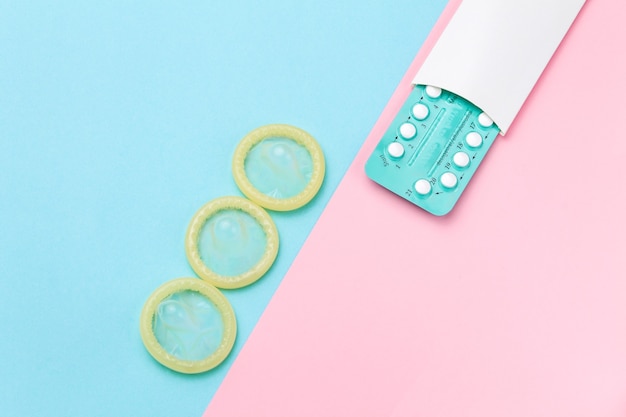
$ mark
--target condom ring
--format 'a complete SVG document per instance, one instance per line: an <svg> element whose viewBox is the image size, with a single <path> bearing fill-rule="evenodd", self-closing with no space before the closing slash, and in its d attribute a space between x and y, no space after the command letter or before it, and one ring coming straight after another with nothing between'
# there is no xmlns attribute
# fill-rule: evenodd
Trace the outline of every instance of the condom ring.
<svg viewBox="0 0 626 417"><path fill-rule="evenodd" d="M312 136L303 130L289 125L275 124L257 128L244 137L237 147L234 155L232 167L235 182L244 195L259 205L268 209L278 211L287 211L299 208L308 203L319 191L325 175L325 160L320 146Z"/></svg>
<svg viewBox="0 0 626 417"><path fill-rule="evenodd" d="M235 314L229 302L220 291L211 285L197 278L180 278L168 282L159 287L146 301L140 316L140 334L146 349L161 364L175 371L189 374L207 371L217 366L228 356L235 342L237 328Z"/></svg>
<svg viewBox="0 0 626 417"><path fill-rule="evenodd" d="M219 288L231 289L243 287L256 281L268 271L277 256L279 244L278 232L270 216L260 207L243 197L222 197L211 201L202 207L193 217L188 228L185 240L185 247L188 260L191 266L200 278Z"/></svg>

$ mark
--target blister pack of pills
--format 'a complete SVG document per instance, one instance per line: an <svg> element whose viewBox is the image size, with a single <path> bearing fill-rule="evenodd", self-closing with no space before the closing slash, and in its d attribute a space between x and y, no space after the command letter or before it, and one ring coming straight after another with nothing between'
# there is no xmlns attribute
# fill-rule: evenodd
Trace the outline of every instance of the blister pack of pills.
<svg viewBox="0 0 626 417"><path fill-rule="evenodd" d="M431 86L415 85L412 91L367 162L365 167L368 177L398 195L429 212L439 216L444 215L451 211L498 134L499 129L488 116L470 102L450 92Z"/></svg>

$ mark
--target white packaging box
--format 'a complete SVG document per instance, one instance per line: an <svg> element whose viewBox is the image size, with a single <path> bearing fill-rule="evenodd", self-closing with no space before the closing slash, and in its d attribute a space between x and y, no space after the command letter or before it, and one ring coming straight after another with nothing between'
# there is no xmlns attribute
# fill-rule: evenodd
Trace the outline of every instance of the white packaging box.
<svg viewBox="0 0 626 417"><path fill-rule="evenodd" d="M460 96L476 105L494 121L504 136L555 51L584 4L586 0L464 0L461 4L415 77L412 83L436 86Z"/></svg>

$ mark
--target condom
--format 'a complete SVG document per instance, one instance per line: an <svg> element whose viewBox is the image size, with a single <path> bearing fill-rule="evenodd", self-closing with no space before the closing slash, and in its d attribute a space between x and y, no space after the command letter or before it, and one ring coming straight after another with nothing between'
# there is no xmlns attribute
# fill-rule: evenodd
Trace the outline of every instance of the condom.
<svg viewBox="0 0 626 417"><path fill-rule="evenodd" d="M168 282L159 287L147 300L141 313L140 322L140 334L146 349L158 362L175 371L191 374L207 371L219 365L228 355L232 349L236 336L236 321L234 312L228 300L213 286L197 278L180 278Z"/></svg>
<svg viewBox="0 0 626 417"><path fill-rule="evenodd" d="M275 124L257 128L244 137L237 147L233 159L232 168L235 182L244 195L262 207L277 211L290 211L304 206L317 194L322 184L325 173L325 160L320 146L312 136L303 130L289 125Z"/></svg>
<svg viewBox="0 0 626 417"><path fill-rule="evenodd" d="M206 204L195 214L190 223L185 240L185 248L189 263L198 276L216 287L228 289L240 288L256 281L268 271L277 256L279 244L278 232L272 219L262 208L250 201L240 197L221 197Z"/></svg>

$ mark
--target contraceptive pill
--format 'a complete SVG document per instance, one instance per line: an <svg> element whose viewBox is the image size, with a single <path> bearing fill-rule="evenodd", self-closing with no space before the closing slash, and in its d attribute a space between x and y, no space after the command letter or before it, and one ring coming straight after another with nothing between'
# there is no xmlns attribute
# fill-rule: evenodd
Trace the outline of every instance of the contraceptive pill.
<svg viewBox="0 0 626 417"><path fill-rule="evenodd" d="M412 110L412 114L415 119L419 121L423 120L427 118L430 112L428 106L422 103L418 103L413 106Z"/></svg>
<svg viewBox="0 0 626 417"><path fill-rule="evenodd" d="M425 196L431 193L432 187L429 181L425 179L421 179L415 182L414 188L417 194L424 196Z"/></svg>
<svg viewBox="0 0 626 417"><path fill-rule="evenodd" d="M465 142L469 148L477 148L481 146L483 141L482 138L481 134L475 131L470 131L465 137Z"/></svg>
<svg viewBox="0 0 626 417"><path fill-rule="evenodd" d="M425 88L425 92L427 96L431 98L436 99L440 97L442 93L442 89L438 87L432 86L426 86Z"/></svg>
<svg viewBox="0 0 626 417"><path fill-rule="evenodd" d="M493 125L493 121L487 114L483 112L478 117L478 122L482 127L486 127L487 128L492 126Z"/></svg>
<svg viewBox="0 0 626 417"><path fill-rule="evenodd" d="M456 152L453 157L453 162L455 166L462 169L462 168L466 168L470 163L470 158L468 154L466 152L460 151L461 152Z"/></svg>
<svg viewBox="0 0 626 417"><path fill-rule="evenodd" d="M458 181L457 177L454 173L450 172L445 172L445 173L441 175L440 179L441 185L447 189L451 189L455 187L457 185Z"/></svg>
<svg viewBox="0 0 626 417"><path fill-rule="evenodd" d="M404 151L404 147L401 143L397 142L393 142L388 145L387 150L388 153L390 157L397 159L397 158L401 158L404 154L405 150Z"/></svg>
<svg viewBox="0 0 626 417"><path fill-rule="evenodd" d="M414 124L409 122L406 122L401 125L400 126L399 130L400 136L404 139L410 140L411 139L415 137L417 133L417 130Z"/></svg>

